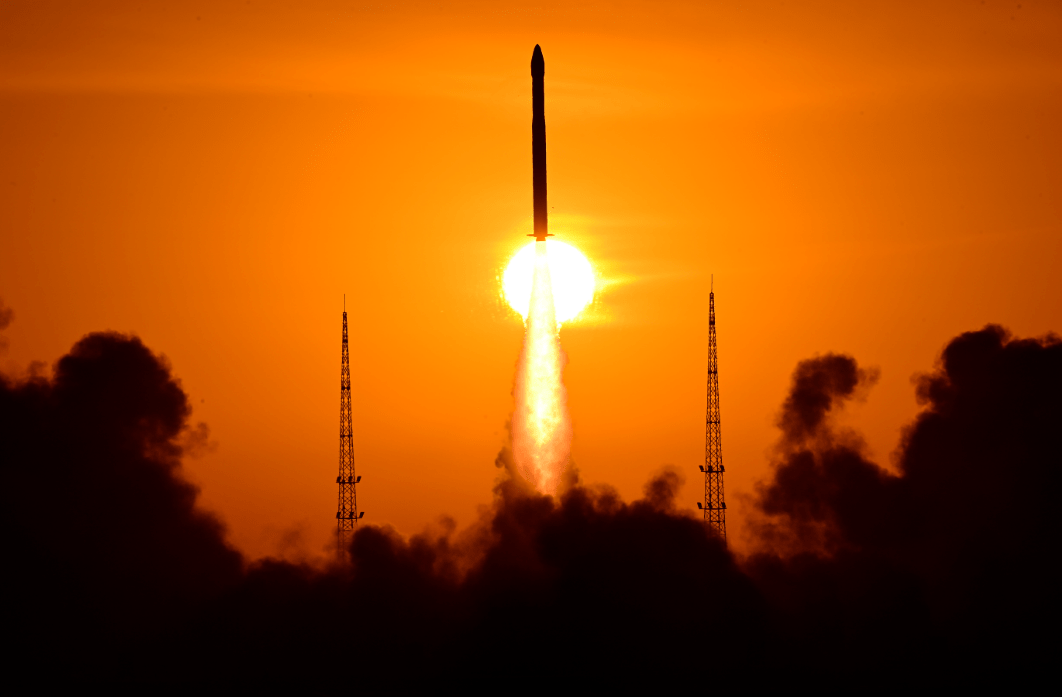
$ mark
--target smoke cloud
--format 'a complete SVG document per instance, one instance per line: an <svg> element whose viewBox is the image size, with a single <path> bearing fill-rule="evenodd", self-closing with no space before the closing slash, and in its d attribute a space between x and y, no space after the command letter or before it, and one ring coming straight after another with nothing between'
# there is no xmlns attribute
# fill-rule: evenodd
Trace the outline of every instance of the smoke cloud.
<svg viewBox="0 0 1062 697"><path fill-rule="evenodd" d="M807 667L824 652L841 660L840 665L820 668L823 677L872 675L890 662L928 676L960 671L949 679L1001 678L1018 682L1047 665L1043 636L1052 631L1059 614L1054 592L1060 577L1052 552L1059 543L1059 525L1050 498L1059 485L1060 453L1056 429L1062 414L1062 344L1057 336L1016 341L999 325L955 337L946 347L937 369L915 380L922 412L904 431L895 476L867 460L861 438L837 429L830 417L875 376L847 356L829 355L800 363L778 422L782 430L773 477L762 485L755 504L764 517L754 534L765 551L743 564L771 605L785 616L785 635L806 647L794 654Z"/></svg>
<svg viewBox="0 0 1062 697"><path fill-rule="evenodd" d="M923 410L905 431L895 475L868 461L858 436L836 427L834 416L875 379L850 356L829 355L800 363L782 410L773 473L754 496L756 555L737 559L695 518L675 508L681 475L665 469L647 483L643 499L625 503L608 487L575 483L558 498L536 494L515 478L500 480L492 507L477 524L459 533L448 524L405 539L387 528L364 526L352 537L350 562L318 567L275 560L248 561L228 545L220 521L196 506L196 489L181 477L182 443L189 442L190 404L165 362L132 336L89 334L56 364L53 379L0 380L0 512L7 544L5 626L19 645L8 657L14 671L42 680L323 684L391 691L454 687L516 690L572 688L668 689L686 685L702 691L890 688L1002 681L1012 689L1045 673L1056 609L1058 526L1049 501L1058 485L1057 425L1062 417L1062 343L1057 338L1015 339L992 325L950 341L937 368L916 381Z"/></svg>
<svg viewBox="0 0 1062 697"><path fill-rule="evenodd" d="M65 642L88 638L105 626L111 634L135 636L147 629L169 621L224 586L239 582L241 557L224 542L223 528L217 519L196 506L197 489L180 477L180 440L190 413L188 400L166 365L137 339L113 334L92 334L81 340L56 364L53 379L33 378L16 385L0 375L0 449L5 484L0 490L0 515L7 542L7 582L22 591L23 601L6 605L7 621L25 628L24 637L44 643L62 635Z"/></svg>

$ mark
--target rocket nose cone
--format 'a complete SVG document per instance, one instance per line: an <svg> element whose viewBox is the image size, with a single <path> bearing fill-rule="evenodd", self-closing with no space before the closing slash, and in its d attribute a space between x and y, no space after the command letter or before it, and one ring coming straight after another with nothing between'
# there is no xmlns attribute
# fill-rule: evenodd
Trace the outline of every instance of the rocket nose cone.
<svg viewBox="0 0 1062 697"><path fill-rule="evenodd" d="M531 66L532 77L538 78L544 76L544 58L540 46L536 44L532 57Z"/></svg>

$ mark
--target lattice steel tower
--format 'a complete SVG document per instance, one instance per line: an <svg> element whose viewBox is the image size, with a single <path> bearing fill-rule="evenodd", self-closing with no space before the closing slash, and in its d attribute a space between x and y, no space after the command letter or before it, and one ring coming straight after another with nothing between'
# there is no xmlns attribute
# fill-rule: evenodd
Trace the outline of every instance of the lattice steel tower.
<svg viewBox="0 0 1062 697"><path fill-rule="evenodd" d="M697 505L703 510L704 521L709 525L726 541L724 486L723 478L725 470L722 463L721 442L721 429L716 326L713 288L710 293L709 306L709 340L705 462L701 469L704 474L704 502Z"/></svg>
<svg viewBox="0 0 1062 697"><path fill-rule="evenodd" d="M364 513L358 514L356 496L356 486L362 477L355 475L355 466L353 452L352 412L351 401L351 383L349 361L348 332L347 314L344 301L342 332L342 356L341 379L340 422L339 474L336 481L339 488L337 519L338 532L341 549L345 550L351 534L356 527L359 519Z"/></svg>

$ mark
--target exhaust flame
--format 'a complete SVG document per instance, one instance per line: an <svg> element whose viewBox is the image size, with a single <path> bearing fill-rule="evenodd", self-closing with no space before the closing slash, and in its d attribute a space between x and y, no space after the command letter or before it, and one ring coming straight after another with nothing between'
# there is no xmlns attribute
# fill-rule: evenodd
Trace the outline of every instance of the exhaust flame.
<svg viewBox="0 0 1062 697"><path fill-rule="evenodd" d="M563 365L566 359L560 345L549 263L545 242L536 242L534 272L523 347L520 355L514 392L515 406L512 423L512 440L514 460L518 470L537 490L545 494L556 495L570 457L572 430L565 389L562 380Z"/></svg>
<svg viewBox="0 0 1062 697"><path fill-rule="evenodd" d="M545 244L557 323L564 323L576 319L587 305L593 300L596 280L593 268L588 259L575 246L556 240L547 240ZM530 298L532 289L536 255L540 243L530 242L522 248L512 257L505 270L502 280L504 296L509 305L526 320L529 314Z"/></svg>

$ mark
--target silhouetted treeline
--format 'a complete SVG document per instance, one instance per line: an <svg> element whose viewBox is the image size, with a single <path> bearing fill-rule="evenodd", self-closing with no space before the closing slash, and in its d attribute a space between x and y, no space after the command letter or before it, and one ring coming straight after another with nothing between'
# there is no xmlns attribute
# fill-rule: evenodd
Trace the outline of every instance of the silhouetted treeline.
<svg viewBox="0 0 1062 697"><path fill-rule="evenodd" d="M699 522L674 506L680 476L667 470L646 484L644 499L624 504L611 489L576 484L559 502L530 493L510 478L497 486L492 512L468 531L427 533L407 539L368 524L351 541L351 563L319 568L273 560L250 563L229 545L218 519L196 507L197 490L180 476L180 459L191 434L189 401L166 364L137 339L116 334L89 334L56 364L52 379L0 380L0 521L6 543L4 626L9 637L8 674L52 681L129 681L153 684L326 685L348 690L411 691L448 687L502 690L594 688L717 691L950 688L991 683L1019 687L1047 672L1057 613L1059 436L1062 419L1062 344L1055 338L1017 340L993 325L950 341L937 368L917 381L923 411L905 431L896 476L869 461L858 435L835 426L833 415L876 378L850 357L830 354L800 363L780 414L774 471L754 497L754 556L737 560Z"/></svg>

